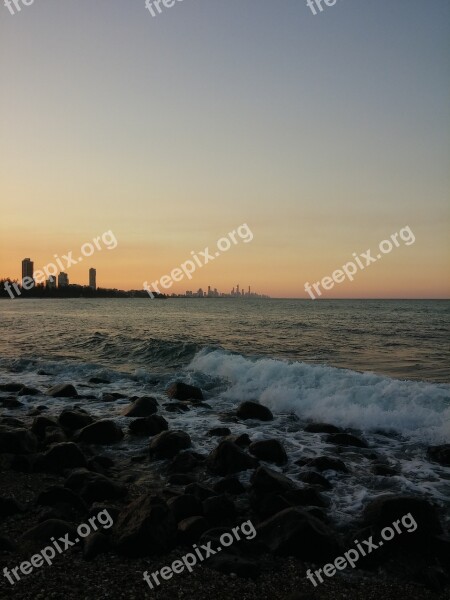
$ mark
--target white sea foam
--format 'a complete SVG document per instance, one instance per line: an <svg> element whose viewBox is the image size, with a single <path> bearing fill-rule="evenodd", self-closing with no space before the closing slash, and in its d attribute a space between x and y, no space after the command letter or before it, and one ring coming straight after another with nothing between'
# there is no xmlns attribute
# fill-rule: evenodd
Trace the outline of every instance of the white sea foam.
<svg viewBox="0 0 450 600"><path fill-rule="evenodd" d="M239 401L255 399L270 407L274 413L290 411L305 419L330 422L337 425L371 431L378 429L395 431L416 442L423 443L441 443L450 441L450 385L398 380L370 373L362 373L325 366L263 358L252 359L218 350L199 352L190 364L190 369L214 377L222 378L228 381L229 387L222 395L224 399Z"/></svg>

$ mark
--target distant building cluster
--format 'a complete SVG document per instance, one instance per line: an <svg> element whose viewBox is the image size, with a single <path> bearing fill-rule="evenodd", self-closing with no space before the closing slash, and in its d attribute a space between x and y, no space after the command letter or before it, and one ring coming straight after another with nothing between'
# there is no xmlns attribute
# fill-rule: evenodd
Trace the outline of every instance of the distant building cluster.
<svg viewBox="0 0 450 600"><path fill-rule="evenodd" d="M247 292L243 288L241 291L239 283L235 289L234 286L229 293L222 293L217 290L217 288L212 289L211 286L208 286L208 290L204 292L202 288L200 288L196 291L186 291L184 295L182 294L172 294L171 297L203 298L269 298L269 296L255 293L251 291L250 285Z"/></svg>
<svg viewBox="0 0 450 600"><path fill-rule="evenodd" d="M22 275L21 284L23 289L29 290L37 286L34 276L34 262L29 258L25 258L22 262ZM53 275L49 275L47 280L45 282L45 287L48 289L64 288L69 286L69 279L68 274L64 272L60 272L57 277ZM90 267L89 272L89 287L95 290L97 289L96 280L96 269Z"/></svg>

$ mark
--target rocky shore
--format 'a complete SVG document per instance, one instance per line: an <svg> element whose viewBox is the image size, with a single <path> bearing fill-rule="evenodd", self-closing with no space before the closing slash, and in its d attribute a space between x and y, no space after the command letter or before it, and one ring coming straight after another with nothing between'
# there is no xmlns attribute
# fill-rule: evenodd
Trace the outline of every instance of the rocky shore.
<svg viewBox="0 0 450 600"><path fill-rule="evenodd" d="M71 384L59 384L42 391L17 382L0 384L0 478L0 567L14 568L47 545L48 540L69 533L75 535L77 526L106 509L114 521L113 527L95 532L57 557L51 566L45 565L11 585L4 576L0 582L0 598L43 599L190 598L295 599L450 598L450 539L445 522L445 508L422 496L385 491L367 503L348 528L337 527L329 512L334 478L346 477L351 469L338 450L348 448L371 460L372 472L388 479L397 472L358 432L345 430L328 423L308 423L305 430L322 438L335 453L295 460L301 471L298 482L282 473L291 460L282 439L251 439L259 424L272 421L272 411L257 402L242 402L233 414L224 415L222 426L205 430L204 436L215 442L212 451L204 454L194 446L189 431L172 426L171 417L210 407L201 389L177 381L167 389L163 417L161 401L149 396L125 398L120 392L103 393L103 402L122 403L120 424L113 418L99 418L89 412L89 401L94 397ZM194 544L219 546L220 535L249 520L257 530L254 539L242 539L195 567L194 572L175 575L152 591L143 580L143 572L159 570L189 552ZM342 570L314 588L305 573L322 568L355 546L355 540L380 539L380 532L409 513L415 519L416 530L400 534L358 561L355 569ZM146 448L125 459L114 455L114 444L138 438L145 439ZM428 448L428 460L450 467L450 444ZM52 410L51 398L67 399L67 407L57 413ZM232 431L236 423L249 425L246 433ZM24 414L24 398L33 398L32 407ZM108 381L91 379L88 386L107 385Z"/></svg>

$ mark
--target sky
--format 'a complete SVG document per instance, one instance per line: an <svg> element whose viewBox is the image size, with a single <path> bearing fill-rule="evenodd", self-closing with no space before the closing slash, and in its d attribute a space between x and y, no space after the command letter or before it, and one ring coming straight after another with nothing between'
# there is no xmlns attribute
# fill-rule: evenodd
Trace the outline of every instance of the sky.
<svg viewBox="0 0 450 600"><path fill-rule="evenodd" d="M450 188L450 3L446 0L341 0L314 15L303 0L178 0L154 19L142 0L37 0L13 14L0 3L0 277L20 278L22 258L31 257L37 270L70 251L78 257L82 245L110 230L117 240L117 248L100 250L67 270L71 282L87 284L89 267L96 267L98 286L141 290L144 281L156 281L206 247L215 248L217 240L246 223L254 235L251 243L239 243L168 290L177 293L210 285L226 292L237 284L276 297L308 298L304 282L318 282L370 248L377 250L379 242L408 226L414 233L415 243L402 245L322 296L330 298L450 298L449 192Z"/></svg>

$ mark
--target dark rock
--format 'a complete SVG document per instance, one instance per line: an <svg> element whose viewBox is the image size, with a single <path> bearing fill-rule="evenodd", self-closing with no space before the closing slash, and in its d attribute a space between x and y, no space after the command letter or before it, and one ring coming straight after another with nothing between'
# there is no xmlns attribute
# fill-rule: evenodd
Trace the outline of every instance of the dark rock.
<svg viewBox="0 0 450 600"><path fill-rule="evenodd" d="M49 519L26 531L21 538L22 542L29 542L36 547L44 547L49 544L49 540L53 537L57 539L66 535L69 534L69 539L73 540L77 537L76 528L69 522L57 519Z"/></svg>
<svg viewBox="0 0 450 600"><path fill-rule="evenodd" d="M103 378L97 377L91 377L88 381L88 383L93 384L109 384L112 383L108 380Z"/></svg>
<svg viewBox="0 0 450 600"><path fill-rule="evenodd" d="M214 474L223 476L258 467L258 461L246 453L238 445L226 440L222 440L219 444L210 454L207 459L207 467L210 472Z"/></svg>
<svg viewBox="0 0 450 600"><path fill-rule="evenodd" d="M196 453L189 451L184 452L180 453L173 459L168 468L169 472L178 473L188 473L192 471L200 465L201 461Z"/></svg>
<svg viewBox="0 0 450 600"><path fill-rule="evenodd" d="M231 435L224 438L224 441L228 441L232 442L238 446L244 448L248 447L252 442L248 434L244 433L245 434L235 435Z"/></svg>
<svg viewBox="0 0 450 600"><path fill-rule="evenodd" d="M54 397L63 397L70 398L77 397L78 393L74 386L70 384L62 384L51 387L47 392L47 395Z"/></svg>
<svg viewBox="0 0 450 600"><path fill-rule="evenodd" d="M41 493L40 493L35 503L42 506L56 506L60 504L66 504L71 506L76 510L82 513L87 513L87 507L84 501L79 496L69 489L61 486L53 486Z"/></svg>
<svg viewBox="0 0 450 600"><path fill-rule="evenodd" d="M27 396L25 395L33 396L42 394L43 393L39 390L35 388L26 386L23 386L21 390L19 391L18 396Z"/></svg>
<svg viewBox="0 0 450 600"><path fill-rule="evenodd" d="M57 427L57 422L53 419L48 417L42 416L38 416L34 418L31 428L32 433L34 433L39 439L43 439L45 435L46 429L51 426L52 428Z"/></svg>
<svg viewBox="0 0 450 600"><path fill-rule="evenodd" d="M293 490L297 488L296 484L292 480L281 474L273 470L263 466L261 466L252 474L251 481L252 490L253 490L259 493L282 492Z"/></svg>
<svg viewBox="0 0 450 600"><path fill-rule="evenodd" d="M180 486L186 486L192 483L196 483L196 478L194 476L182 473L174 473L168 477L167 482L169 485Z"/></svg>
<svg viewBox="0 0 450 600"><path fill-rule="evenodd" d="M200 388L193 386L180 382L176 382L169 387L166 392L169 398L181 401L192 400L200 400L200 401L204 399L203 394Z"/></svg>
<svg viewBox="0 0 450 600"><path fill-rule="evenodd" d="M0 426L4 426L9 427L15 429L20 428L18 429L25 428L26 428L24 422L20 420L13 417L1 417L0 420Z"/></svg>
<svg viewBox="0 0 450 600"><path fill-rule="evenodd" d="M337 433L335 434L331 434L327 436L326 441L333 444L345 446L350 446L362 448L367 448L369 447L366 441L351 434L345 433Z"/></svg>
<svg viewBox="0 0 450 600"><path fill-rule="evenodd" d="M288 508L268 519L262 523L256 528L258 533L258 541L263 544L273 553L286 556L294 556L306 561L316 562L322 564L335 558L340 553L340 547L332 530L323 523L300 508Z"/></svg>
<svg viewBox="0 0 450 600"><path fill-rule="evenodd" d="M192 483L187 485L184 491L186 495L187 494L191 494L198 498L198 499L202 501L205 499L216 495L216 492L210 488L202 484L196 483Z"/></svg>
<svg viewBox="0 0 450 600"><path fill-rule="evenodd" d="M63 431L58 427L48 427L45 432L45 436L43 440L43 445L46 447L55 444L63 443L68 441L67 437Z"/></svg>
<svg viewBox="0 0 450 600"><path fill-rule="evenodd" d="M343 433L342 429L333 425L324 423L310 423L304 428L305 432L314 433L328 433L326 434Z"/></svg>
<svg viewBox="0 0 450 600"><path fill-rule="evenodd" d="M391 476L398 475L398 471L394 468L389 466L389 465L381 463L377 463L373 465L373 473L378 476Z"/></svg>
<svg viewBox="0 0 450 600"><path fill-rule="evenodd" d="M34 434L25 429L4 427L6 426L0 426L0 453L17 454L31 454L36 452L38 443Z"/></svg>
<svg viewBox="0 0 450 600"><path fill-rule="evenodd" d="M208 568L226 574L233 574L243 578L255 578L260 574L261 568L256 560L244 557L237 554L227 551L220 554L217 554L208 559L204 565Z"/></svg>
<svg viewBox="0 0 450 600"><path fill-rule="evenodd" d="M122 511L114 528L114 536L116 548L118 552L127 556L135 557L164 554L172 549L176 541L177 529L173 515L164 501L157 497L148 494L138 498Z"/></svg>
<svg viewBox="0 0 450 600"><path fill-rule="evenodd" d="M236 414L239 418L244 420L251 419L255 419L263 421L269 421L273 420L273 415L271 411L266 407L256 402L248 401L244 401L238 408Z"/></svg>
<svg viewBox="0 0 450 600"><path fill-rule="evenodd" d="M152 415L157 412L158 406L157 400L153 398L148 396L144 396L136 400L131 404L123 409L122 414L128 417L148 417Z"/></svg>
<svg viewBox="0 0 450 600"><path fill-rule="evenodd" d="M231 434L231 430L227 427L217 427L210 429L207 433L208 436L215 437L221 437L226 436Z"/></svg>
<svg viewBox="0 0 450 600"><path fill-rule="evenodd" d="M150 455L157 459L172 458L181 451L191 446L191 440L189 435L182 431L164 431L154 437L150 442L149 451L150 449Z"/></svg>
<svg viewBox="0 0 450 600"><path fill-rule="evenodd" d="M324 471L331 470L337 472L349 473L348 469L342 460L333 458L325 456L321 456L307 461L307 465L319 471Z"/></svg>
<svg viewBox="0 0 450 600"><path fill-rule="evenodd" d="M84 542L83 553L83 558L88 561L92 560L101 554L104 554L112 550L112 545L110 540L108 536L101 532L97 531L86 538Z"/></svg>
<svg viewBox="0 0 450 600"><path fill-rule="evenodd" d="M228 493L234 495L240 495L245 493L245 488L238 478L234 475L230 475L216 482L213 487L214 491L220 494L224 493Z"/></svg>
<svg viewBox="0 0 450 600"><path fill-rule="evenodd" d="M139 418L131 422L129 426L129 433L133 435L140 436L153 436L158 434L164 431L168 430L168 424L166 420L163 416L157 415L153 415L146 418Z"/></svg>
<svg viewBox="0 0 450 600"><path fill-rule="evenodd" d="M69 442L67 443L61 443L52 447L44 454L39 457L35 465L35 469L38 471L43 471L47 472L60 473L64 470L87 466L86 457L75 443Z"/></svg>
<svg viewBox="0 0 450 600"><path fill-rule="evenodd" d="M88 504L100 501L122 499L127 493L127 489L123 486L116 483L107 477L101 474L88 471L84 469L77 469L69 476L64 483L65 486L75 492Z"/></svg>
<svg viewBox="0 0 450 600"><path fill-rule="evenodd" d="M82 409L64 409L58 419L60 425L66 429L73 431L84 428L94 422L94 418L87 413L87 412Z"/></svg>
<svg viewBox="0 0 450 600"><path fill-rule="evenodd" d="M221 495L215 496L208 498L203 501L203 512L208 521L213 525L221 524L233 519L236 517L236 508L234 503L227 495L223 494Z"/></svg>
<svg viewBox="0 0 450 600"><path fill-rule="evenodd" d="M304 482L308 484L321 486L323 488L328 490L332 488L331 484L325 477L318 473L313 471L308 471L308 472L300 474L299 479Z"/></svg>
<svg viewBox="0 0 450 600"><path fill-rule="evenodd" d="M195 496L187 494L177 496L168 500L167 504L173 515L177 523L190 517L201 516L203 515L203 511L201 502Z"/></svg>
<svg viewBox="0 0 450 600"><path fill-rule="evenodd" d="M262 460L280 465L286 464L288 459L286 452L282 444L277 439L268 439L270 440L265 440L253 442L249 447L249 452L261 460Z"/></svg>
<svg viewBox="0 0 450 600"><path fill-rule="evenodd" d="M120 441L125 436L122 430L114 421L108 420L100 420L85 427L76 434L75 439L80 442L96 444L107 444Z"/></svg>
<svg viewBox="0 0 450 600"><path fill-rule="evenodd" d="M6 392L10 392L15 393L13 392L18 392L24 387L23 384L17 383L8 383L6 384L0 384L0 391Z"/></svg>
<svg viewBox="0 0 450 600"><path fill-rule="evenodd" d="M203 533L208 530L209 526L208 521L204 517L200 516L195 516L184 519L178 523L178 533L181 540L183 542L190 545L197 542L200 538Z"/></svg>
<svg viewBox="0 0 450 600"><path fill-rule="evenodd" d="M441 464L445 466L450 466L450 444L446 444L444 445L432 446L428 448L427 453L428 458L431 460Z"/></svg>
<svg viewBox="0 0 450 600"><path fill-rule="evenodd" d="M0 536L0 553L12 553L16 551L16 547L14 543L12 541L5 537Z"/></svg>
<svg viewBox="0 0 450 600"><path fill-rule="evenodd" d="M7 517L23 512L23 508L15 499L11 498L0 497L0 517Z"/></svg>
<svg viewBox="0 0 450 600"><path fill-rule="evenodd" d="M4 408L11 409L18 408L23 406L23 403L18 400L15 398L0 398L0 403Z"/></svg>
<svg viewBox="0 0 450 600"><path fill-rule="evenodd" d="M14 471L24 473L32 473L34 470L34 466L39 455L33 454L28 455L14 455L12 458L10 468Z"/></svg>
<svg viewBox="0 0 450 600"><path fill-rule="evenodd" d="M171 403L167 403L163 405L167 412L176 413L188 412L190 409L187 403L179 402L173 402Z"/></svg>

